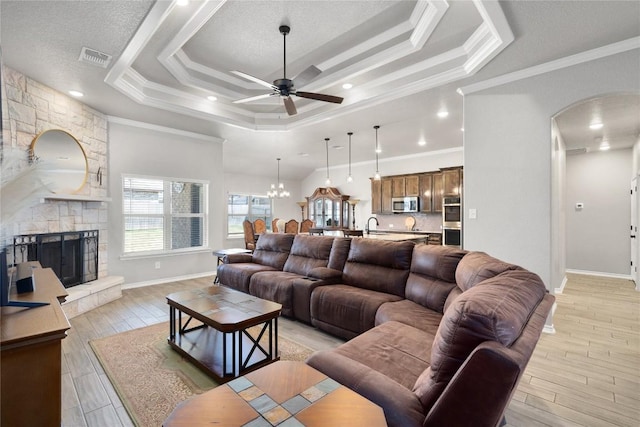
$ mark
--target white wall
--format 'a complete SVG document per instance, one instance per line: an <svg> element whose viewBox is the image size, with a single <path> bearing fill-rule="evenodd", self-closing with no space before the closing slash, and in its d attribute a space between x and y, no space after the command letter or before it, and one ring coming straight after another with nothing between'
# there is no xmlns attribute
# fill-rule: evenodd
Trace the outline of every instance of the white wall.
<svg viewBox="0 0 640 427"><path fill-rule="evenodd" d="M598 273L628 275L631 256L629 241L630 207L629 185L630 181L632 149L626 149L567 156L567 181L566 200L567 222L567 269L589 271ZM574 206L579 202L584 204L584 209L578 209Z"/></svg>
<svg viewBox="0 0 640 427"><path fill-rule="evenodd" d="M551 118L564 108L580 100L600 95L621 92L640 92L640 69L639 52L637 49L468 94L464 97L465 159L465 187L464 191L465 211L471 208L477 209L477 219L465 221L464 240L466 249L481 250L506 261L518 264L540 275L550 290L559 286L563 277L552 275L551 224L552 186L551 182L552 168Z"/></svg>
<svg viewBox="0 0 640 427"><path fill-rule="evenodd" d="M352 164L352 172L353 182L347 183L348 165L334 167L330 167L330 175L333 187L337 187L341 193L361 200L355 209L356 228L365 229L366 221L371 215L371 179L375 173L375 160L371 161ZM460 166L464 163L462 148L454 149L396 158L380 159L379 164L379 173L384 176L434 171L447 167ZM310 196L317 187L325 187L326 169L319 169L308 176L302 183L302 193L306 196Z"/></svg>
<svg viewBox="0 0 640 427"><path fill-rule="evenodd" d="M234 174L224 174L225 188L225 198L231 194L241 194L265 196L270 189L272 183L276 184L277 176L258 176ZM281 180L284 185L286 190L290 192L290 197L279 199L277 198L273 199L273 218L278 218L287 220L294 219L301 223L302 217L300 208L295 202L306 200L301 192L301 185L300 181ZM217 207L222 210L223 216L224 228L223 232L224 239L223 248L244 247L244 237L232 238L228 238L226 227L227 213L224 207L226 204L226 198L225 204ZM233 161L230 158L225 161Z"/></svg>
<svg viewBox="0 0 640 427"><path fill-rule="evenodd" d="M566 226L567 222L566 215L566 146L557 126L556 120L552 120L551 154L552 152L551 201L551 278L561 278L565 277L567 252L566 245Z"/></svg>
<svg viewBox="0 0 640 427"><path fill-rule="evenodd" d="M211 249L220 248L222 244L223 216L225 203L222 149L222 141L215 138L109 117L109 141L110 147L109 160L111 172L109 182L112 201L109 205L109 232L110 236L109 263L110 274L123 276L127 285L156 281L160 279L187 276L194 276L215 271L217 259L211 255L211 250L177 255L122 259L123 245L123 237L122 174L129 174L188 179L209 180L209 226L208 241ZM155 269L155 262L160 262L161 268Z"/></svg>
<svg viewBox="0 0 640 427"><path fill-rule="evenodd" d="M636 142L633 147L632 162L632 174L631 178L633 178L640 175L640 135L638 135L638 138Z"/></svg>

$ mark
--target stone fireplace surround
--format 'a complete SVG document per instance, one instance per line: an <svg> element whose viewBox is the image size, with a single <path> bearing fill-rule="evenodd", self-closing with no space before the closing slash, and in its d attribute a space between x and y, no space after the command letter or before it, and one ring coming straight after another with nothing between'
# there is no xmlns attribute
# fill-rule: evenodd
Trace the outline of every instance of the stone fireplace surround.
<svg viewBox="0 0 640 427"><path fill-rule="evenodd" d="M108 275L107 258L109 241L107 209L108 189L104 183L109 182L107 116L8 67L3 67L2 94L2 148L28 151L32 140L41 132L51 129L61 129L67 131L79 141L86 153L88 164L88 179L82 189L75 194L65 195L52 194L44 199L34 200L32 205L17 212L9 224L2 224L3 246L10 245L12 237L18 235L99 230L100 240L98 251L98 280L67 289L69 295L63 306L66 315L70 318L120 297L124 277ZM2 170L3 174L17 172Z"/></svg>

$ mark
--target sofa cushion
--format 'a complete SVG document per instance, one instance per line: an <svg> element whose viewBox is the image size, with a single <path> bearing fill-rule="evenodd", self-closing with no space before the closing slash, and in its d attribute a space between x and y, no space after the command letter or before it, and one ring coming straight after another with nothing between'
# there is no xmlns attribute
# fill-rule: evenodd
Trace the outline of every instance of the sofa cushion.
<svg viewBox="0 0 640 427"><path fill-rule="evenodd" d="M456 267L467 251L465 251L445 246L427 245L416 245L413 251L410 272L406 285L405 297L414 302L439 313L443 313L446 299L452 289L456 286L455 281Z"/></svg>
<svg viewBox="0 0 640 427"><path fill-rule="evenodd" d="M313 325L328 332L346 339L350 339L374 327L375 323L375 316L379 306L386 302L398 301L403 298L393 295L341 284L316 287L313 291L311 298L311 317Z"/></svg>
<svg viewBox="0 0 640 427"><path fill-rule="evenodd" d="M289 255L293 241L295 235L289 234L266 233L261 235L256 245L256 248L253 253L253 262L259 264L272 267L276 270L282 270Z"/></svg>
<svg viewBox="0 0 640 427"><path fill-rule="evenodd" d="M226 286L245 293L249 293L249 285L252 275L261 271L278 271L272 267L254 263L237 263L233 264L223 264L217 267L217 276L220 283Z"/></svg>
<svg viewBox="0 0 640 427"><path fill-rule="evenodd" d="M465 360L478 345L486 341L494 341L508 347L517 339L546 292L545 286L536 274L521 269L508 271L479 283L459 296L445 312L433 343L430 367L423 372L415 384L413 389L425 407L430 408Z"/></svg>
<svg viewBox="0 0 640 427"><path fill-rule="evenodd" d="M492 257L483 252L470 252L463 257L458 264L455 274L455 280L458 286L463 292L471 288L484 280L498 275L509 270L524 270L516 265L505 262Z"/></svg>
<svg viewBox="0 0 640 427"><path fill-rule="evenodd" d="M402 301L384 303L377 309L375 320L375 325L377 326L387 322L394 321L402 323L411 326L428 333L434 336L438 328L442 318L442 314L438 312L428 309L421 305L409 300L400 300Z"/></svg>
<svg viewBox="0 0 640 427"><path fill-rule="evenodd" d="M414 243L407 241L397 242L379 241L364 239L352 239L348 257L343 270L343 283L365 289L399 296L404 298L405 287L411 263Z"/></svg>
<svg viewBox="0 0 640 427"><path fill-rule="evenodd" d="M289 255L285 262L283 270L287 272L295 273L302 276L306 276L314 268L327 266L333 242L333 237L327 236L314 236L297 234L294 238Z"/></svg>
<svg viewBox="0 0 640 427"><path fill-rule="evenodd" d="M327 266L332 269L342 271L344 267L350 248L352 238L337 237L334 238L330 255L329 262Z"/></svg>

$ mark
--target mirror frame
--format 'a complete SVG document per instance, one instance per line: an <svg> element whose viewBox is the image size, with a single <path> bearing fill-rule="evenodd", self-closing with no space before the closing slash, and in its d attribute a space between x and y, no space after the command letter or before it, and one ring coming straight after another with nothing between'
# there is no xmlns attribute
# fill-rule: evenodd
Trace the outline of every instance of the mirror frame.
<svg viewBox="0 0 640 427"><path fill-rule="evenodd" d="M60 132L65 134L77 145L80 150L84 164L84 175L81 183L78 187L74 189L69 193L60 193L52 189L49 190L54 194L72 194L76 193L82 189L86 183L88 178L88 161L85 150L77 139L67 131L60 129L48 129L41 132L35 136L30 146L29 151L30 158L31 162L36 162L39 157L36 152L36 147L41 138L49 132Z"/></svg>

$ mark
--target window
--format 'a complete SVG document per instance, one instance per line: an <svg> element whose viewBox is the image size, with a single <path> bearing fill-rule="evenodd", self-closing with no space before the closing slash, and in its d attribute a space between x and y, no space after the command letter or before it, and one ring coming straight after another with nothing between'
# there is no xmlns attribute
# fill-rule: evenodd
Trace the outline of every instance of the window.
<svg viewBox="0 0 640 427"><path fill-rule="evenodd" d="M246 219L252 222L259 218L265 220L268 230L271 230L272 214L272 200L265 196L254 196L233 194L229 194L228 199L228 224L227 231L228 235L243 235L243 229L242 222Z"/></svg>
<svg viewBox="0 0 640 427"><path fill-rule="evenodd" d="M123 176L124 249L124 254L151 254L202 248L208 245L206 231L208 227L207 206L208 183L200 181L181 181L169 179L130 176Z"/></svg>

